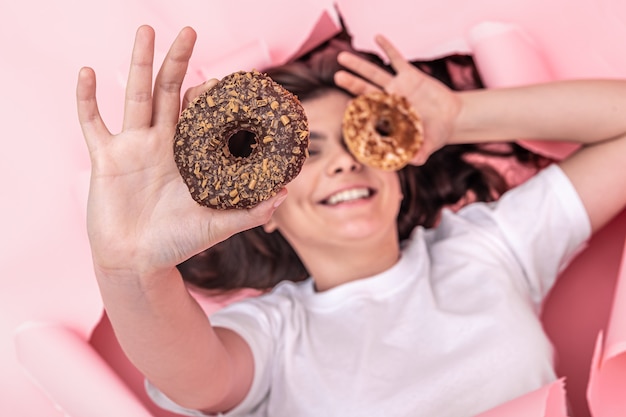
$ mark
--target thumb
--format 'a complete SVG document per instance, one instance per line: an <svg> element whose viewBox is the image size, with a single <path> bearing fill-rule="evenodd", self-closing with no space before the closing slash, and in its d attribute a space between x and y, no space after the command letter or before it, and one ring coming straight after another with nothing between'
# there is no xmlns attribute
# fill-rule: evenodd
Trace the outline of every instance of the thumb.
<svg viewBox="0 0 626 417"><path fill-rule="evenodd" d="M248 214L256 221L261 220L256 226L264 224L269 221L272 216L274 212L284 201L288 197L288 192L286 188L282 188L276 195L265 201L253 208L248 210Z"/></svg>
<svg viewBox="0 0 626 417"><path fill-rule="evenodd" d="M218 83L218 79L209 79L202 84L195 86L191 87L187 89L183 97L182 104L182 109L187 108L192 101L206 91L211 89Z"/></svg>
<svg viewBox="0 0 626 417"><path fill-rule="evenodd" d="M266 224L271 218L274 212L287 197L287 189L283 187L276 195L252 208L240 210L240 209L219 211L213 215L209 226L210 240L215 243L226 239L234 234ZM219 221L216 220L219 216Z"/></svg>

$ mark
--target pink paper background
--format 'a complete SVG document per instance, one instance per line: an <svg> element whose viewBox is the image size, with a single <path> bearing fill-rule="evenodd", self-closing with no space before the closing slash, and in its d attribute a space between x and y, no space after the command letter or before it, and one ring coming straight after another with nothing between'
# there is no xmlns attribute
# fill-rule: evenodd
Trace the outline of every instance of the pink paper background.
<svg viewBox="0 0 626 417"><path fill-rule="evenodd" d="M564 396L565 392L563 379L560 379L528 394L510 401L478 415L477 417L526 417L530 416L567 417L567 405Z"/></svg>
<svg viewBox="0 0 626 417"><path fill-rule="evenodd" d="M161 58L180 27L191 24L200 36L185 87L237 69L280 63L337 31L338 17L331 1L301 1L277 0L232 2L228 0L174 2L164 1L102 1L98 2L25 0L0 4L0 74L4 82L0 98L4 148L0 155L2 200L0 264L3 268L0 287L0 414L14 417L78 415L166 415L143 403L139 378L118 351L105 320L101 322L102 306L92 273L84 225L84 213L89 163L75 114L74 92L77 70L85 64L94 67L98 75L100 109L111 130L119 129L124 82L134 33L138 25L148 23L157 29L157 58ZM336 2L357 47L376 49L370 40L375 32L385 33L410 58L428 58L454 52L473 52L489 86L588 76L626 77L626 3L619 0L536 0L348 1ZM606 343L599 341L594 367L599 382L589 390L595 417L609 417L611 410L626 410L626 404L605 403L624 399L611 394L626 371L623 321L624 291L614 292L623 256L626 218L624 214L594 237L589 248L567 270L547 302L543 320L558 349L558 369L577 417L589 416L586 403L590 367L598 333L604 330ZM561 157L571 150L538 145L537 150ZM220 307L220 300L205 303L207 310ZM606 326L613 310L611 326Z"/></svg>

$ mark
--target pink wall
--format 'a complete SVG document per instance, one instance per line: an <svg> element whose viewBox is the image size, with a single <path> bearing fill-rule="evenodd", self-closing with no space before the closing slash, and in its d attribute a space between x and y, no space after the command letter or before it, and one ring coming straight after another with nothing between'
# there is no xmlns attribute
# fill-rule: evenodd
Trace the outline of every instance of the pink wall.
<svg viewBox="0 0 626 417"><path fill-rule="evenodd" d="M90 415L123 415L80 403L76 397L117 398L136 416L150 414L117 379L121 374L135 390L137 381L112 342L105 322L100 323L102 307L92 274L84 224L84 213L89 163L75 114L74 89L78 69L85 64L94 67L98 75L101 112L112 130L119 128L125 75L135 30L140 24L149 23L157 30L157 57L161 57L180 27L191 24L200 36L187 81L188 85L238 69L279 63L337 31L338 17L330 1L247 0L245 9L227 1L150 2L60 0L55 2L29 0L0 5L0 73L4 82L0 96L4 144L0 162L3 196L0 261L5 270L0 282L0 414L18 417L65 415L56 406L74 411L86 408ZM368 1L341 1L336 2L358 47L371 48L373 31L387 34L409 58L426 58L457 51L474 53L491 86L522 83L545 77L553 79L587 76L626 76L626 3L616 0L526 0ZM626 220L623 216L595 237L588 251L572 265L551 296L545 312L545 323L560 350L559 367L578 417L585 415L585 394L592 354L598 332L607 329L626 231ZM503 55L515 50L514 58L527 57L516 65L507 67ZM92 344L80 345L88 340L97 325ZM542 147L545 152L568 152ZM264 16L264 25L259 25L259 15ZM110 374L109 363L118 371Z"/></svg>

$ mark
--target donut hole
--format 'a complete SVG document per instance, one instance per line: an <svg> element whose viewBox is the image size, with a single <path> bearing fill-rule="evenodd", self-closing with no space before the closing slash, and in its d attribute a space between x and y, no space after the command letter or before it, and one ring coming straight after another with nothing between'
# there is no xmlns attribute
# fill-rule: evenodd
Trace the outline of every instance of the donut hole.
<svg viewBox="0 0 626 417"><path fill-rule="evenodd" d="M257 145L257 137L253 132L245 130L239 130L230 136L227 142L228 152L233 156L239 158L245 158L250 156L254 149Z"/></svg>
<svg viewBox="0 0 626 417"><path fill-rule="evenodd" d="M393 127L392 123L390 119L386 117L380 117L375 121L374 128L377 134L383 137L387 137L393 135Z"/></svg>

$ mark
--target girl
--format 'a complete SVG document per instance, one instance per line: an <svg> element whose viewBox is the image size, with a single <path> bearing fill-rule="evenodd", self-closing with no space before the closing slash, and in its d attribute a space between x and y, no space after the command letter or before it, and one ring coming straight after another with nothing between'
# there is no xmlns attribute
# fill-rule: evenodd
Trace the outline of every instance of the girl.
<svg viewBox="0 0 626 417"><path fill-rule="evenodd" d="M302 101L311 129L310 157L297 178L275 197L248 211L214 211L199 206L191 199L173 161L171 141L180 109L180 89L196 37L194 30L185 27L174 42L152 86L154 30L143 26L137 33L128 82L122 133L111 136L99 115L95 95L95 75L89 67L80 71L77 90L78 114L93 164L88 209L88 229L96 274L109 318L127 355L146 377L150 394L160 405L187 415L218 414L264 416L376 415L397 416L471 416L553 381L552 350L538 318L541 302L559 273L590 236L624 207L626 174L626 82L605 80L567 81L510 89L455 92L415 68L383 37L376 39L392 64L393 73L350 52L339 53L337 60L345 69L334 74L335 87L323 86ZM433 228L416 227L401 237L400 214L417 209L404 174L379 171L360 164L343 147L340 120L351 96L379 89L405 96L424 119L425 144L411 163L421 166L434 151L452 144L508 141L524 137L576 141L584 145L574 156L547 168L493 202L469 204L456 214L444 209ZM278 234L292 248L308 277L298 282L284 281L260 297L235 303L207 318L189 292L176 265L240 232L260 226L265 234ZM190 90L183 103L215 83ZM265 274L265 269L245 269L246 275Z"/></svg>

